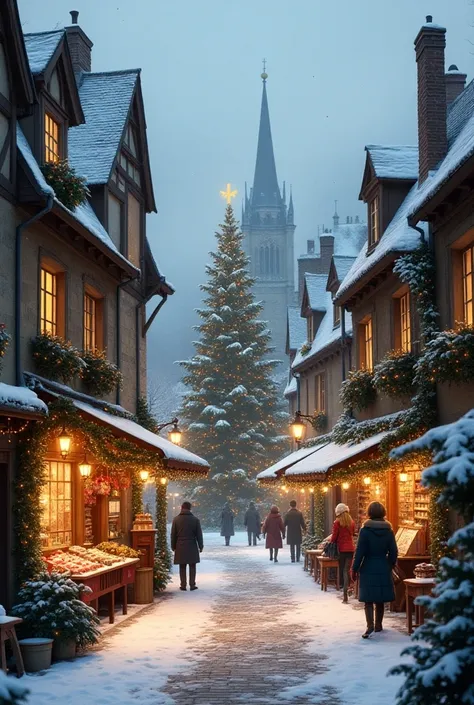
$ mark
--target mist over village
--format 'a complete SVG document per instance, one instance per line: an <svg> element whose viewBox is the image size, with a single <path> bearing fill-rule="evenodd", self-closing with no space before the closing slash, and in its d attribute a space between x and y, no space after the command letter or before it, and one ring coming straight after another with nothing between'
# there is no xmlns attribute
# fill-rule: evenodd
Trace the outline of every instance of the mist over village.
<svg viewBox="0 0 474 705"><path fill-rule="evenodd" d="M143 0L124 2L1 0L0 13L0 705L100 704L201 705L279 704L364 705L368 700L393 705L474 705L474 5L468 0L403 0L395 7L371 0L240 2Z"/></svg>

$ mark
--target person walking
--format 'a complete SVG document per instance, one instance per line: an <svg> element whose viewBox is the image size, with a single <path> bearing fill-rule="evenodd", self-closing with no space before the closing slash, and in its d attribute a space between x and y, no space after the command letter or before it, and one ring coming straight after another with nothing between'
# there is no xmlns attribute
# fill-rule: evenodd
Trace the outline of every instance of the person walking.
<svg viewBox="0 0 474 705"><path fill-rule="evenodd" d="M331 542L336 544L339 552L339 572L343 585L343 603L348 604L348 591L350 579L350 570L353 558L355 548L353 538L355 531L355 523L351 517L349 507L341 502L335 509L336 520L334 521L331 539Z"/></svg>
<svg viewBox="0 0 474 705"><path fill-rule="evenodd" d="M391 525L385 518L386 512L384 506L378 502L372 502L368 508L368 519L360 531L352 569L352 576L355 581L359 573L359 601L365 603L365 612L367 628L361 638L369 638L373 632L381 632L383 628L384 604L395 600L395 594L392 576L392 570L397 561L398 551L394 534ZM375 624L374 621L374 603L375 605Z"/></svg>
<svg viewBox="0 0 474 705"><path fill-rule="evenodd" d="M230 540L231 536L234 536L234 515L232 511L229 503L227 502L224 506L221 515L221 536L225 538L225 545L228 546L230 545Z"/></svg>
<svg viewBox="0 0 474 705"><path fill-rule="evenodd" d="M251 501L247 510L245 514L244 520L244 524L247 530L248 538L248 544L249 546L257 544L257 538L260 538L261 522L260 515L253 501Z"/></svg>
<svg viewBox="0 0 474 705"><path fill-rule="evenodd" d="M283 547L282 539L285 539L285 526L278 507L276 506L272 506L270 512L266 518L263 527L263 534L266 538L266 546L270 551L270 561L278 562L278 550Z"/></svg>
<svg viewBox="0 0 474 705"><path fill-rule="evenodd" d="M180 575L180 590L186 591L187 587L187 567L189 564L189 583L191 592L198 589L196 583L196 566L200 561L200 554L203 550L203 535L200 520L191 513L192 504L186 500L182 505L180 514L173 519L171 531L171 548L174 553L174 564L179 565Z"/></svg>
<svg viewBox="0 0 474 705"><path fill-rule="evenodd" d="M302 536L303 532L306 532L306 524L302 512L297 509L297 504L295 500L291 500L290 503L290 510L285 514L284 524L286 528L287 542L290 546L291 562L300 562Z"/></svg>

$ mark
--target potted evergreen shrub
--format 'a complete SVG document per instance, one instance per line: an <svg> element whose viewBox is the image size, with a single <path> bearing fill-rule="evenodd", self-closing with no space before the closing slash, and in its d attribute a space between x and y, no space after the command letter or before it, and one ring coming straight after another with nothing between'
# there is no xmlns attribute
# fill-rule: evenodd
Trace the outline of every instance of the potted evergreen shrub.
<svg viewBox="0 0 474 705"><path fill-rule="evenodd" d="M77 648L84 648L97 642L100 633L97 627L99 620L94 610L81 600L83 595L91 589L71 580L68 573L49 572L44 571L34 580L26 582L18 593L19 602L12 610L13 614L23 619L22 630L31 638L23 641L30 642L38 638L54 639L54 649L53 654L56 659L75 658ZM22 651L28 651L29 644L22 643Z"/></svg>

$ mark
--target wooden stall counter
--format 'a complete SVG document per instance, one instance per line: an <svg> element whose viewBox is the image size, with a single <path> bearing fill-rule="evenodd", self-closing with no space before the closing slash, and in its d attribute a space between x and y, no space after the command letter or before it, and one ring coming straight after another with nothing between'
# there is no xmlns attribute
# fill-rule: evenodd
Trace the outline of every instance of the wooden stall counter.
<svg viewBox="0 0 474 705"><path fill-rule="evenodd" d="M108 606L109 623L113 625L115 617L114 611L115 605L115 591L121 589L122 593L123 614L126 615L128 606L127 595L127 586L134 583L136 568L140 561L140 558L127 558L118 563L88 573L71 575L71 577L75 582L83 584L91 589L91 592L83 595L82 600L91 605L94 609L98 610L98 598L104 595L109 595Z"/></svg>

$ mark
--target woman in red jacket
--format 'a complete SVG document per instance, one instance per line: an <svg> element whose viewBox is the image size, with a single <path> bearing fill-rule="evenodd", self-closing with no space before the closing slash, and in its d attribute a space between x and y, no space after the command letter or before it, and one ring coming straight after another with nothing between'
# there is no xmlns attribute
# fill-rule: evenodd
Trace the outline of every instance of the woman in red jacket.
<svg viewBox="0 0 474 705"><path fill-rule="evenodd" d="M278 562L278 550L283 547L282 539L285 539L285 527L280 513L278 507L272 506L269 514L266 518L263 527L263 535L266 536L266 548L269 548L270 552L270 560L272 561L274 555L274 562Z"/></svg>
<svg viewBox="0 0 474 705"><path fill-rule="evenodd" d="M349 573L353 558L355 548L353 538L355 531L355 524L349 512L349 507L341 502L335 509L336 519L333 525L333 529L331 538L331 542L337 544L339 555L339 570L340 576L343 581L343 603L348 603L348 590L350 578Z"/></svg>

